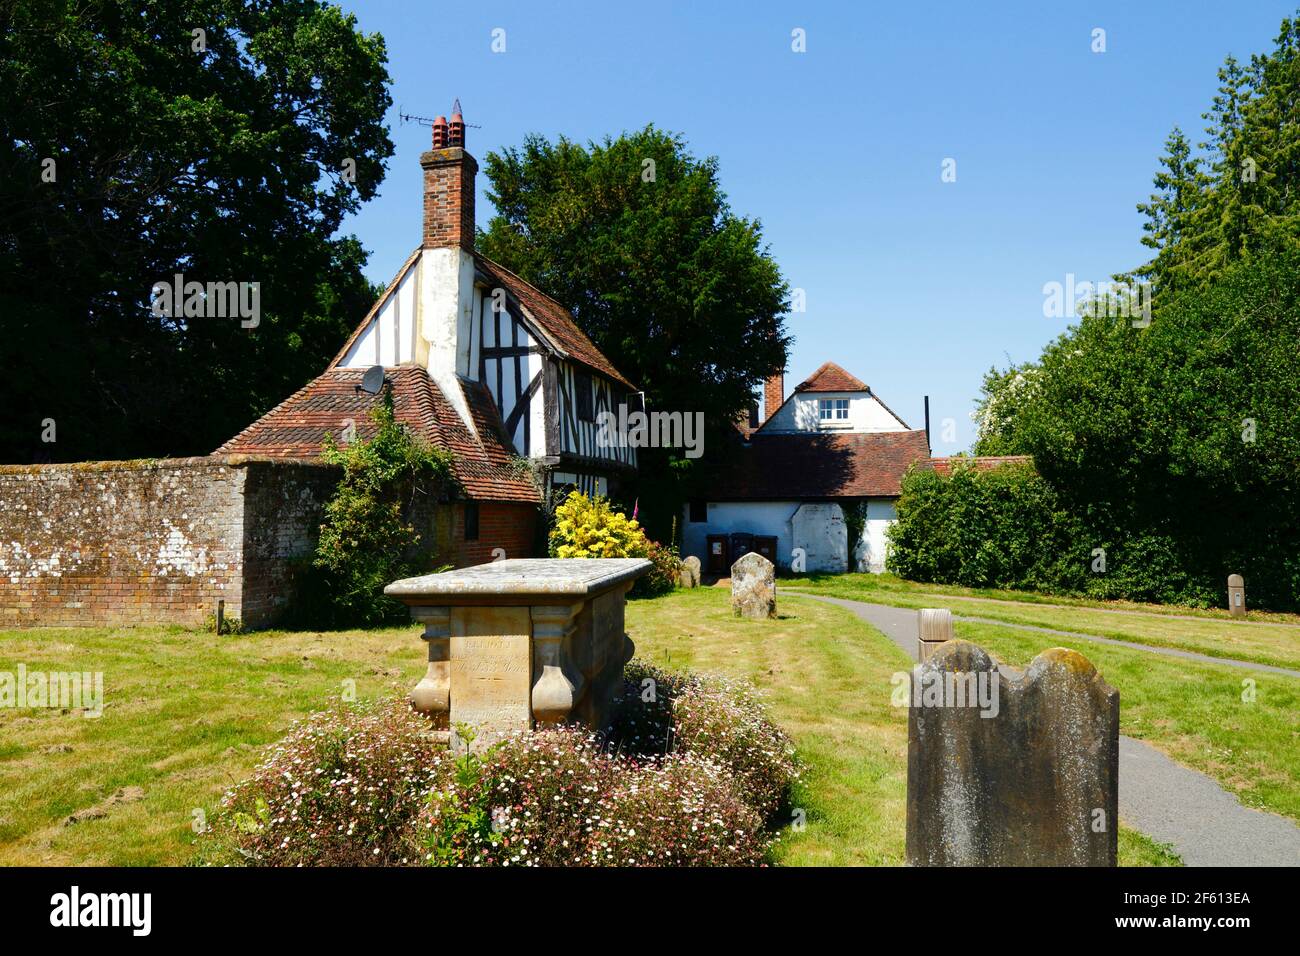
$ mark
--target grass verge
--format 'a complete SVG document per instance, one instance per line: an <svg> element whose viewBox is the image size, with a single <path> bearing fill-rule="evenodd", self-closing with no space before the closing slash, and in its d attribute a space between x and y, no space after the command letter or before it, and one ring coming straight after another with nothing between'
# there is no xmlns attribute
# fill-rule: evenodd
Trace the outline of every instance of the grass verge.
<svg viewBox="0 0 1300 956"><path fill-rule="evenodd" d="M726 590L706 588L628 604L628 627L640 655L668 665L715 671L750 680L763 692L776 721L791 735L808 770L795 804L807 817L802 830L788 829L775 849L775 860L784 865L900 865L905 855L907 712L890 705L893 673L911 668L913 662L886 637L845 610L805 599L780 604L781 618L768 621L739 621L732 615ZM1137 832L1121 826L1119 851L1121 866L1178 865L1178 858Z"/></svg>
<svg viewBox="0 0 1300 956"><path fill-rule="evenodd" d="M1045 602L1068 600L1018 592L982 591L908 582L891 575L819 575L788 580L788 586L823 595L902 607L947 607L956 615L986 618L1008 623L1047 627L1097 636L1300 670L1300 628L1284 620L1297 621L1294 615L1261 615L1259 620L1234 621L1224 612L1196 611L1192 609L1076 600L1070 604L1050 604Z"/></svg>

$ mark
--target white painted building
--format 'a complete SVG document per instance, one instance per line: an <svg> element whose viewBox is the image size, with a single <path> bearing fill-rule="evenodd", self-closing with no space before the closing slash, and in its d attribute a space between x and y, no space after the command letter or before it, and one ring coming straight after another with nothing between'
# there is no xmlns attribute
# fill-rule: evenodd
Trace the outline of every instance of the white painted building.
<svg viewBox="0 0 1300 956"><path fill-rule="evenodd" d="M707 573L712 553L714 573L740 556L730 547L732 535L751 535L764 540L755 550L772 551L779 568L812 571L885 570L886 531L896 518L895 505L904 473L915 463L930 458L927 430L912 430L862 382L833 363L826 363L788 396L783 395L783 376L773 376L764 388L764 422L745 435L713 480L708 498L690 502L683 511L682 555L697 555Z"/></svg>

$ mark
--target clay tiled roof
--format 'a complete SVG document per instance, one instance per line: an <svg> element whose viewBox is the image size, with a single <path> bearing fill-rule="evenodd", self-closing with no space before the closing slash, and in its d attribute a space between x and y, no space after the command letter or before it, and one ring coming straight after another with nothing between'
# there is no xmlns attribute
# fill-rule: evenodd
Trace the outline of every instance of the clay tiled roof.
<svg viewBox="0 0 1300 956"><path fill-rule="evenodd" d="M900 495L900 479L915 462L928 460L929 450L924 430L866 433L827 433L755 434L749 444L728 451L728 462L715 477L708 500L799 500Z"/></svg>
<svg viewBox="0 0 1300 956"><path fill-rule="evenodd" d="M543 334L567 356L635 391L635 386L622 375L597 348L575 323L568 309L504 267L475 252L475 260L480 270L499 283L521 304Z"/></svg>
<svg viewBox="0 0 1300 956"><path fill-rule="evenodd" d="M834 363L826 362L803 382L796 387L794 391L825 392L837 392L868 391L870 387Z"/></svg>
<svg viewBox="0 0 1300 956"><path fill-rule="evenodd" d="M1032 457L1027 455L1017 455L1015 456L965 456L929 458L919 464L922 467L930 469L941 475L947 476L951 474L954 466L971 467L981 471L987 471L1008 464L1032 464Z"/></svg>
<svg viewBox="0 0 1300 956"><path fill-rule="evenodd" d="M455 455L454 472L467 497L475 500L539 502L539 496L530 478L513 467L509 441L500 431L499 414L487 389L479 383L459 380L478 433L476 439L426 371L412 364L386 369L386 378L391 384L396 418L436 447L450 451ZM309 459L319 457L327 434L339 436L350 418L355 423L358 439L372 436L374 428L368 413L378 398L358 389L365 370L331 368L216 450L219 455L243 454L270 457Z"/></svg>

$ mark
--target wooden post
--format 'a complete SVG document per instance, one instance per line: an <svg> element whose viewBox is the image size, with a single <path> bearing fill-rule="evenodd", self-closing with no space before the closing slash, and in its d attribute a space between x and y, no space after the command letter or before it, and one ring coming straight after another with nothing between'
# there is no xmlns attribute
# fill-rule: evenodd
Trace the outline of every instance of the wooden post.
<svg viewBox="0 0 1300 956"><path fill-rule="evenodd" d="M223 633L224 623L224 599L218 600L216 616L216 633L219 637Z"/></svg>

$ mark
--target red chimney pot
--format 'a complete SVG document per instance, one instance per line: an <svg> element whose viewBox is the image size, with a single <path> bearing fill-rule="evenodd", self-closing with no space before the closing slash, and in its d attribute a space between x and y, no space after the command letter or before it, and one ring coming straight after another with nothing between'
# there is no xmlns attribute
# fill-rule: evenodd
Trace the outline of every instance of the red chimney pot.
<svg viewBox="0 0 1300 956"><path fill-rule="evenodd" d="M448 125L445 116L439 116L435 118L432 129L432 145L434 149L444 149L448 144Z"/></svg>

